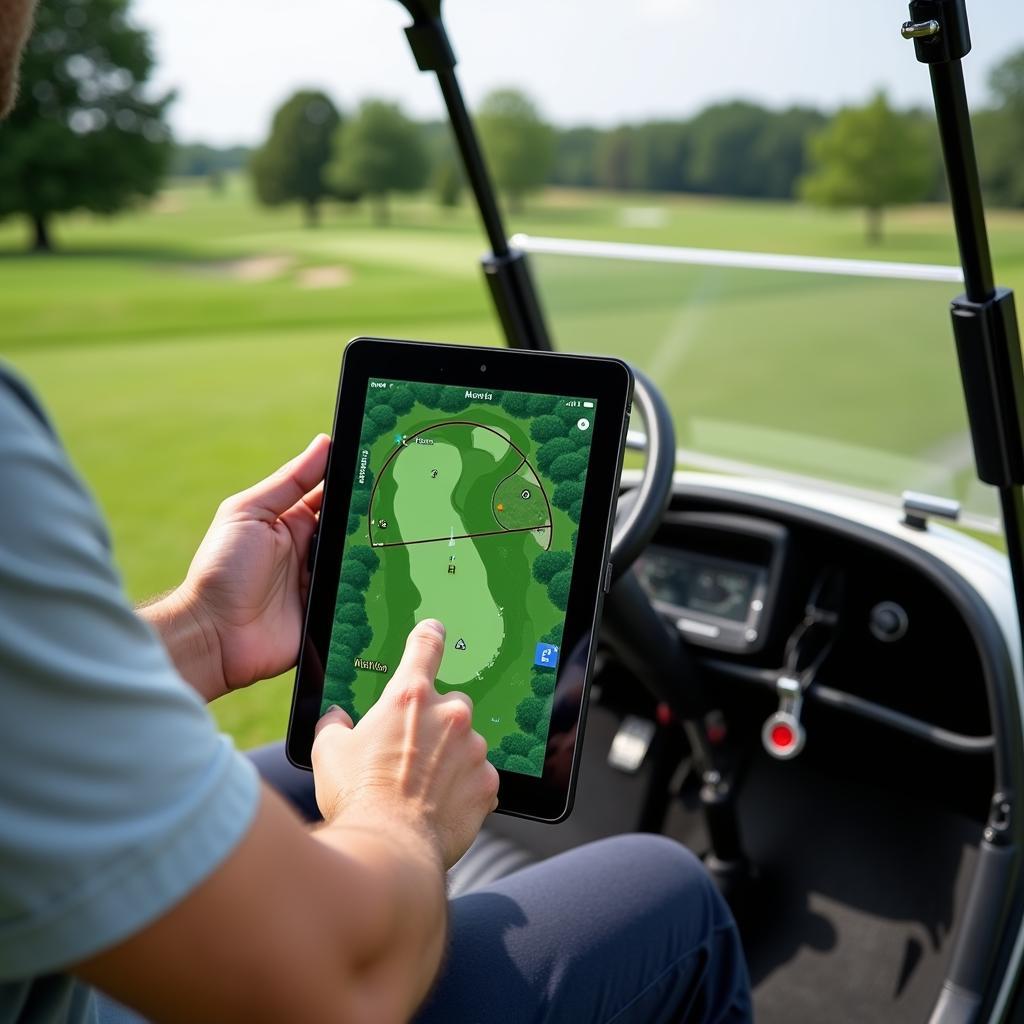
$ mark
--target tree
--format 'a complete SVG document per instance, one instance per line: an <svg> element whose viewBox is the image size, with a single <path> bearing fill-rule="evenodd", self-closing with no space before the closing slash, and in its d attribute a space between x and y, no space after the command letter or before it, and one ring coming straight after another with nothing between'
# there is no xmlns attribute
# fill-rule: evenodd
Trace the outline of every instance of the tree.
<svg viewBox="0 0 1024 1024"><path fill-rule="evenodd" d="M544 551L538 554L533 563L532 572L534 579L543 584L547 584L555 574L568 566L571 560L569 552L556 550L554 551Z"/></svg>
<svg viewBox="0 0 1024 1024"><path fill-rule="evenodd" d="M544 674L534 673L531 682L531 688L533 692L537 697L544 698L549 697L553 694L555 686L555 677L554 673L550 671Z"/></svg>
<svg viewBox="0 0 1024 1024"><path fill-rule="evenodd" d="M566 608L571 587L572 574L571 569L567 568L556 573L548 582L548 597L552 604L562 610Z"/></svg>
<svg viewBox="0 0 1024 1024"><path fill-rule="evenodd" d="M993 69L990 74L989 81L990 88L1000 106L1016 107L1020 111L1024 106L1024 48L1012 54Z"/></svg>
<svg viewBox="0 0 1024 1024"><path fill-rule="evenodd" d="M691 151L688 174L690 188L699 192L757 197L765 194L764 181L768 168L757 161L757 149L774 115L763 107L747 102L736 101L709 106L689 123Z"/></svg>
<svg viewBox="0 0 1024 1024"><path fill-rule="evenodd" d="M436 407L441 394L442 386L437 384L421 383L411 383L409 387L415 399L424 405L430 408Z"/></svg>
<svg viewBox="0 0 1024 1024"><path fill-rule="evenodd" d="M590 188L596 186L597 148L604 134L599 129L588 127L577 127L556 132L553 162L549 180L554 184L572 187Z"/></svg>
<svg viewBox="0 0 1024 1024"><path fill-rule="evenodd" d="M389 403L392 409L399 415L403 415L409 412L413 407L415 400L412 392L408 386L404 385L398 385L393 388L388 388Z"/></svg>
<svg viewBox="0 0 1024 1024"><path fill-rule="evenodd" d="M500 744L501 748L508 754L516 754L522 756L527 756L536 743L535 737L521 732L506 734L502 739Z"/></svg>
<svg viewBox="0 0 1024 1024"><path fill-rule="evenodd" d="M439 206L449 209L453 209L460 204L464 183L462 171L457 159L452 155L436 164L432 177L432 184Z"/></svg>
<svg viewBox="0 0 1024 1024"><path fill-rule="evenodd" d="M556 407L558 400L555 395L535 394L529 396L528 406L527 411L530 416L538 416L548 414Z"/></svg>
<svg viewBox="0 0 1024 1024"><path fill-rule="evenodd" d="M933 177L932 152L921 118L893 111L883 93L879 92L865 107L842 109L827 127L810 141L810 152L814 169L801 182L801 195L812 203L835 207L863 207L866 214L866 238L876 245L882 239L882 220L885 207L919 201L926 197Z"/></svg>
<svg viewBox="0 0 1024 1024"><path fill-rule="evenodd" d="M509 391L505 393L502 398L501 403L502 408L513 416L520 417L528 415L529 405L531 396L520 392Z"/></svg>
<svg viewBox="0 0 1024 1024"><path fill-rule="evenodd" d="M556 507L566 511L570 509L574 504L582 499L585 489L583 482L576 479L571 479L558 484L555 489L552 498L552 502Z"/></svg>
<svg viewBox="0 0 1024 1024"><path fill-rule="evenodd" d="M52 249L50 221L54 215L80 209L108 215L125 208L138 198L154 195L173 151L164 117L173 94L147 99L146 84L155 65L148 33L135 26L129 18L129 0L48 0L36 9L35 28L23 56L20 97L9 119L0 126L0 219L13 214L25 214L33 228L33 247L40 252Z"/></svg>
<svg viewBox="0 0 1024 1024"><path fill-rule="evenodd" d="M558 456L552 463L548 471L549 476L557 483L579 478L586 470L588 462L586 454L577 450L571 453Z"/></svg>
<svg viewBox="0 0 1024 1024"><path fill-rule="evenodd" d="M356 673L352 665L353 655L347 649L331 648L332 669L325 682L322 704L324 710L333 703L348 711L354 722L359 718L354 709L354 694L350 685L356 679Z"/></svg>
<svg viewBox="0 0 1024 1024"><path fill-rule="evenodd" d="M450 413L456 413L465 409L469 404L470 399L466 399L464 393L455 389L448 389L443 391L438 401L438 406L442 411Z"/></svg>
<svg viewBox="0 0 1024 1024"><path fill-rule="evenodd" d="M294 94L275 112L269 137L262 147L253 155L250 167L258 199L266 205L272 206L297 201L303 204L308 226L316 226L319 222L320 202L333 194L324 174L332 149L332 141L341 122L340 114L327 96L320 91L304 90Z"/></svg>
<svg viewBox="0 0 1024 1024"><path fill-rule="evenodd" d="M345 644L355 650L362 650L370 644L373 638L373 629L369 626L364 603L360 599L360 603L339 604L336 609L334 621L335 625L335 632L331 637L337 637L340 642ZM336 631L343 628L345 632L340 634Z"/></svg>
<svg viewBox="0 0 1024 1024"><path fill-rule="evenodd" d="M355 191L374 198L376 222L385 223L389 220L388 199L391 192L414 192L425 186L429 170L429 159L420 128L405 117L397 105L377 100L369 100L363 103L355 117L341 128L334 140L334 154L325 174L334 188Z"/></svg>
<svg viewBox="0 0 1024 1024"><path fill-rule="evenodd" d="M370 571L362 562L355 560L349 555L344 558L341 571L341 575L343 580L358 590L365 591L369 584L370 578Z"/></svg>
<svg viewBox="0 0 1024 1024"><path fill-rule="evenodd" d="M541 638L541 642L560 645L562 641L563 629L564 623L560 622L545 634ZM575 546L575 540L572 545Z"/></svg>
<svg viewBox="0 0 1024 1024"><path fill-rule="evenodd" d="M361 545L351 548L346 557L346 561L349 560L360 562L366 567L369 573L374 573L380 564L380 556L367 545Z"/></svg>
<svg viewBox="0 0 1024 1024"><path fill-rule="evenodd" d="M562 433L541 445L537 453L537 463L541 470L547 472L552 464L558 457L575 451L577 446L571 438ZM576 432L583 435L582 431Z"/></svg>
<svg viewBox="0 0 1024 1024"><path fill-rule="evenodd" d="M533 733L543 719L548 707L547 703L539 697L531 696L523 699L519 704L516 711L516 722L524 733Z"/></svg>
<svg viewBox="0 0 1024 1024"><path fill-rule="evenodd" d="M246 146L217 147L201 143L175 145L170 173L176 176L195 177L209 177L217 173L240 171L247 167L252 157L253 151Z"/></svg>
<svg viewBox="0 0 1024 1024"><path fill-rule="evenodd" d="M604 133L595 146L595 180L600 187L618 191L640 188L642 184L640 175L638 154L635 129L628 125L623 125Z"/></svg>
<svg viewBox="0 0 1024 1024"><path fill-rule="evenodd" d="M363 594L354 587L344 582L339 585L337 592L336 601L337 605L356 603L363 603Z"/></svg>
<svg viewBox="0 0 1024 1024"><path fill-rule="evenodd" d="M344 648L351 652L361 651L364 645L362 630L357 626L350 623L336 621L332 631L332 643L340 648Z"/></svg>
<svg viewBox="0 0 1024 1024"><path fill-rule="evenodd" d="M678 122L650 122L645 124L621 126L608 132L599 140L594 153L596 182L604 187L616 189L641 189L663 191L681 191L686 187L691 144L689 125Z"/></svg>
<svg viewBox="0 0 1024 1024"><path fill-rule="evenodd" d="M545 414L534 419L530 428L530 434L532 439L542 444L560 436L564 436L566 428L563 422L556 414Z"/></svg>
<svg viewBox="0 0 1024 1024"><path fill-rule="evenodd" d="M492 92L483 100L476 117L480 137L497 185L507 197L510 209L517 213L522 207L522 197L544 185L552 166L554 153L554 132L542 119L532 101L518 90L501 89Z"/></svg>
<svg viewBox="0 0 1024 1024"><path fill-rule="evenodd" d="M395 425L397 420L395 411L390 405L379 405L370 410L368 415L376 424L381 432L385 432L391 430Z"/></svg>
<svg viewBox="0 0 1024 1024"><path fill-rule="evenodd" d="M799 179L808 171L808 140L825 127L827 119L821 112L803 107L793 107L778 113L769 112L754 142L751 158L752 164L759 172L758 191L754 194L767 198L793 198L797 192Z"/></svg>
<svg viewBox="0 0 1024 1024"><path fill-rule="evenodd" d="M998 105L994 109L981 112L973 119L980 171L987 196L996 204L1020 207L1024 206L1024 96L1024 49L1013 54L992 70L989 80L990 89Z"/></svg>

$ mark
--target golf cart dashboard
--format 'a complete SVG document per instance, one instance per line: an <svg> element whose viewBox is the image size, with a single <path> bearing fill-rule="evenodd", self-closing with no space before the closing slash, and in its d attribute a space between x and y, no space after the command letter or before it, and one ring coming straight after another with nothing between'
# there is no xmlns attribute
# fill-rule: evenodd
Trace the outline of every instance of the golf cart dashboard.
<svg viewBox="0 0 1024 1024"><path fill-rule="evenodd" d="M752 654L764 648L779 595L779 583L785 560L787 529L770 521L747 516L670 510L664 517L657 539L637 561L637 574L656 607L671 620L682 635L696 645L725 652Z"/></svg>
<svg viewBox="0 0 1024 1024"><path fill-rule="evenodd" d="M818 663L806 671L804 698L808 711L821 704L962 754L987 754L992 748L984 653L978 641L979 630L945 588L893 544L885 548L870 542L867 532L838 528L826 517L788 517L772 501L758 507L757 497L745 494L740 504L677 492L657 534L637 565L637 575L655 606L683 637L706 678L720 690L748 700L758 693L769 708L776 700L780 677L797 674L789 664L801 662L793 644L810 615L831 621L831 635Z"/></svg>

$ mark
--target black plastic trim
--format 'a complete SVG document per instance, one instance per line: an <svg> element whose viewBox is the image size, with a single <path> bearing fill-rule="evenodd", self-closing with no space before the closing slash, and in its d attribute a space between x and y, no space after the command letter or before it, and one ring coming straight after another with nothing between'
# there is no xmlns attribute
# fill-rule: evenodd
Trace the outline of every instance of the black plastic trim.
<svg viewBox="0 0 1024 1024"><path fill-rule="evenodd" d="M808 703L818 703L852 713L890 728L901 731L924 741L954 752L974 755L994 752L995 742L993 735L977 736L957 733L839 689L815 682L802 695ZM759 668L723 660L719 658L697 656L697 661L705 668L718 674L751 683L774 692L778 673L770 669Z"/></svg>
<svg viewBox="0 0 1024 1024"><path fill-rule="evenodd" d="M1010 803L1010 818L997 846L984 837L979 844L980 855L950 961L948 979L959 992L957 1003L962 1006L964 997L976 996L980 1001L982 1020L991 1012L1000 991L1024 914L1021 867L1024 833L1024 818L1016 802L1024 789L1024 729L1013 667L1005 637L988 603L958 572L934 555L885 532L833 513L809 508L782 499L676 481L675 496L715 502L718 507L736 508L822 528L876 548L914 568L950 598L966 624L981 658L994 739L993 759L994 789ZM955 1021L940 1000L931 1019L935 1022Z"/></svg>

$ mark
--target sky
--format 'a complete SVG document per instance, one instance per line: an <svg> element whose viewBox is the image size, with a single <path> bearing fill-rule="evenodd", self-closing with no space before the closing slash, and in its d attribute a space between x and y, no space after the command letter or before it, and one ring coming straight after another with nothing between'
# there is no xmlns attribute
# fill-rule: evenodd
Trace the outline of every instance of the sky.
<svg viewBox="0 0 1024 1024"><path fill-rule="evenodd" d="M445 0L444 10L463 88L472 107L492 88L512 85L527 91L552 123L607 125L651 118L688 117L712 102L742 97L775 107L801 102L827 109L862 101L881 86L899 106L931 104L928 75L898 31L908 8L900 0L634 0ZM321 87L345 110L369 96L397 101L412 117L441 118L443 107L433 77L418 72L401 29L412 19L396 0L134 0L135 22L151 30L159 64L154 86L178 90L170 118L178 139L223 144L261 142L275 108L297 88ZM969 98L974 106L986 101L988 69L1024 44L1024 7L1019 0L974 0L969 10L974 48L964 63Z"/></svg>

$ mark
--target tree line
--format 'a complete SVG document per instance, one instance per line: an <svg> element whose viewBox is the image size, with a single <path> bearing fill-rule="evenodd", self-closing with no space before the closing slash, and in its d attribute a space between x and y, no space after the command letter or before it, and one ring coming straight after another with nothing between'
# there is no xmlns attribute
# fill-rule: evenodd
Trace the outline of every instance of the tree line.
<svg viewBox="0 0 1024 1024"><path fill-rule="evenodd" d="M880 241L884 208L897 204L943 198L942 170L933 128L922 112L894 110L881 92L862 107L841 109L833 118L807 107L776 111L742 101L712 105L689 121L644 123L607 129L575 128L560 131L545 122L533 102L520 91L505 89L490 93L475 112L476 123L494 180L513 213L520 208L526 195L546 185L648 192L683 192L768 199L803 198L822 205L863 207L868 240ZM274 115L269 137L248 161L258 198L269 205L299 201L311 226L318 222L321 202L370 200L381 224L388 220L388 196L395 192L420 192L431 182L441 205L457 205L462 191L461 172L444 126L414 124L395 104L368 99L347 119L322 91L302 91L289 98Z"/></svg>
<svg viewBox="0 0 1024 1024"><path fill-rule="evenodd" d="M34 248L50 249L52 216L77 210L110 214L155 194L167 173L202 174L218 185L227 171L246 166L261 202L300 202L309 224L316 224L323 200L369 201L379 221L388 219L390 194L431 188L443 206L457 205L464 191L461 171L445 124L412 122L395 104L370 99L353 111L342 111L321 91L303 91L289 98L275 114L267 139L255 152L240 147L174 146L165 115L174 95L152 96L148 83L155 65L150 37L129 19L130 0L50 0L40 8L24 61L19 99L12 116L0 128L0 219L17 214L28 218ZM945 186L931 112L893 110L883 94L830 115L804 106L775 111L744 100L712 105L691 118L615 126L557 128L547 123L529 96L504 88L488 95L474 113L493 176L511 210L519 208L530 193L546 185L644 192L676 192L772 199L800 198L826 205L862 207L869 238L880 238L883 209L898 203L944 199ZM989 75L993 104L975 113L974 124L984 189L991 204L1024 208L1024 50L1003 60Z"/></svg>

